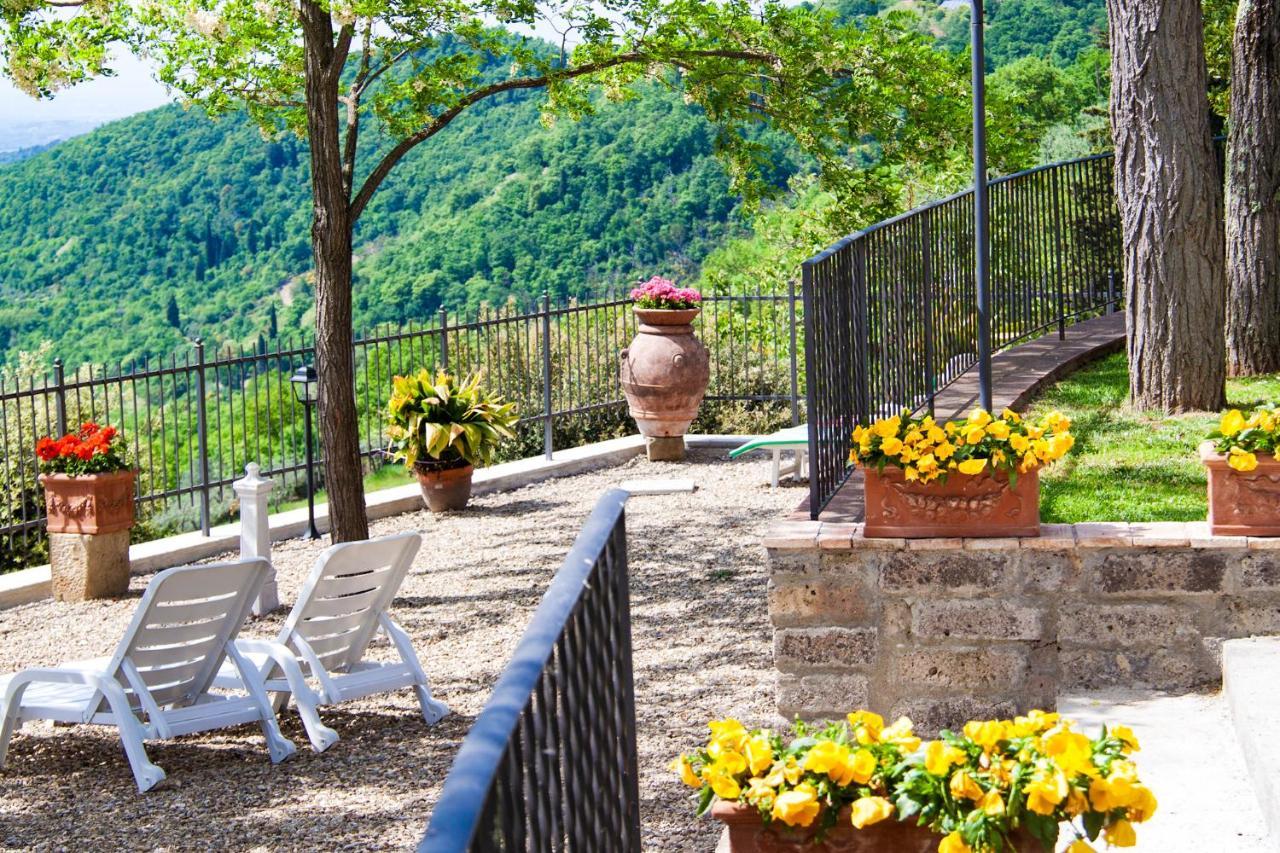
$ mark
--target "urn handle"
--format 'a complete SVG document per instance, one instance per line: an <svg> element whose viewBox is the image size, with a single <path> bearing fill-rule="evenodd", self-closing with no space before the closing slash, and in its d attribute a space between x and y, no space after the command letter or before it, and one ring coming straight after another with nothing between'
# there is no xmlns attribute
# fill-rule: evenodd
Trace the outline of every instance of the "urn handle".
<svg viewBox="0 0 1280 853"><path fill-rule="evenodd" d="M628 358L629 354L629 348L623 348L619 353L620 360L625 362Z"/></svg>
<svg viewBox="0 0 1280 853"><path fill-rule="evenodd" d="M684 366L686 361L685 355L682 353L676 353L673 357L672 361L675 367L680 368Z"/></svg>

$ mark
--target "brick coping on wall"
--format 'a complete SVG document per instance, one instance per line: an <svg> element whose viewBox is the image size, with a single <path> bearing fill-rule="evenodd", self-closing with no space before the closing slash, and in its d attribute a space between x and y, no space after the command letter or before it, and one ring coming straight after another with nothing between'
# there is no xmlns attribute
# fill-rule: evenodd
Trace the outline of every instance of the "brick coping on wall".
<svg viewBox="0 0 1280 853"><path fill-rule="evenodd" d="M1208 522L1085 522L1073 524L1041 524L1041 536L1013 538L927 538L920 539L870 538L862 536L862 523L817 521L792 516L776 522L766 530L762 544L768 549L785 550L790 549L851 550L856 549L932 551L954 549L985 551L1022 549L1045 550L1080 548L1176 548L1280 550L1280 537L1254 537L1214 535L1209 531Z"/></svg>

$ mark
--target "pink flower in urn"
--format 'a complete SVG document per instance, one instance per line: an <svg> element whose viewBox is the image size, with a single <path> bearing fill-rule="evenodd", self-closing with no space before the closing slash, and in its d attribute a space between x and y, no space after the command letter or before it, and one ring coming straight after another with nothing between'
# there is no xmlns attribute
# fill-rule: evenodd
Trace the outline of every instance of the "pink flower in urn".
<svg viewBox="0 0 1280 853"><path fill-rule="evenodd" d="M694 288L678 288L671 280L655 276L630 291L630 297L639 308L650 309L683 310L699 307L703 296Z"/></svg>

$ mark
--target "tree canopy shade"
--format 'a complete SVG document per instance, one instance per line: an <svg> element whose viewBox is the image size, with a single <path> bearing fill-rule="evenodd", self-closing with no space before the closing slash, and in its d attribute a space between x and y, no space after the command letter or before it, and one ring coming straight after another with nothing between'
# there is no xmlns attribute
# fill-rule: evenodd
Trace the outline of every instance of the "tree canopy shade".
<svg viewBox="0 0 1280 853"><path fill-rule="evenodd" d="M589 114L597 88L618 99L632 98L641 79L679 90L702 108L717 128L716 148L728 165L733 186L750 201L760 197L772 151L752 126L766 121L789 133L820 164L825 183L837 196L872 193L891 184L900 165L957 147L965 124L952 113L964 107L964 82L952 59L931 49L929 40L895 17L841 25L832 13L779 3L709 2L702 0L618 0L600 5L516 0L150 0L114 3L91 0L0 0L0 45L8 75L25 91L41 97L108 71L112 48L122 46L156 63L160 80L214 114L243 107L270 133L290 131L306 137L310 149L317 370L332 527L337 542L367 537L359 463L352 369L352 228L383 181L409 152L444 129L468 108L505 93L535 89L545 91L545 120ZM511 29L552 27L563 37L558 52ZM361 145L381 146L366 172L357 173Z"/></svg>

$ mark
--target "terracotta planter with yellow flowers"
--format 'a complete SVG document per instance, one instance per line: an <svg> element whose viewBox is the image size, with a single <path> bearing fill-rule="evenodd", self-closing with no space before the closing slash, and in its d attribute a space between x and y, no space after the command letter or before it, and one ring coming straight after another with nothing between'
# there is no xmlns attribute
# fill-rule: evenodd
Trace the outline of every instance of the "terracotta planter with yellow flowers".
<svg viewBox="0 0 1280 853"><path fill-rule="evenodd" d="M1209 525L1212 533L1222 535L1280 536L1280 461L1276 454L1280 441L1280 411L1258 410L1247 416L1237 409L1223 415L1219 426L1199 448L1200 457L1208 472Z"/></svg>
<svg viewBox="0 0 1280 853"><path fill-rule="evenodd" d="M883 419L854 430L850 462L864 469L865 536L907 538L954 537L1026 537L1039 535L1039 468L1063 456L1073 445L1069 421L1056 411L1033 423L1006 409L998 419L978 408L966 420L938 423L932 417L914 418L905 416Z"/></svg>
<svg viewBox="0 0 1280 853"><path fill-rule="evenodd" d="M716 853L776 853L782 851L825 853L1012 853L1093 853L1095 843L1127 848L1136 844L1136 825L1152 817L1157 806L1154 794L1140 782L1131 755L1139 746L1126 726L1108 727L1091 739L1057 714L1036 711L1008 720L970 721L960 733L943 732L939 739L925 742L914 735L910 719L901 718L889 726L873 712L856 711L819 729L797 721L789 733L747 728L734 719L712 721L706 746L671 763L684 785L695 790L699 815L709 813L726 825Z"/></svg>

